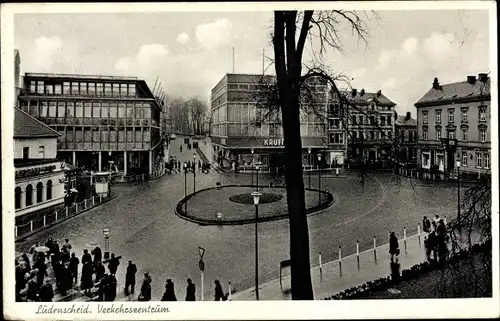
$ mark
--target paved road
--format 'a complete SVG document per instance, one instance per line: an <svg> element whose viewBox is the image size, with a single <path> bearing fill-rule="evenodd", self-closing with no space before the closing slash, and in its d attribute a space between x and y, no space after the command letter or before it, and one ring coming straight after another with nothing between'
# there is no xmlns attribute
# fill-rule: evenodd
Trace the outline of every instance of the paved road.
<svg viewBox="0 0 500 321"><path fill-rule="evenodd" d="M198 246L205 247L205 296L213 297L213 279L219 279L225 289L230 281L238 291L254 285L254 225L232 226L202 226L182 220L174 214L174 207L184 194L184 174L168 175L161 179L131 186L115 186L114 190L122 193L115 200L44 231L15 246L17 251L27 250L37 239L44 241L50 236L61 241L66 237L70 239L79 258L87 243L94 241L103 245L102 228L111 228L111 251L123 257L118 273L119 283L123 284L126 262L130 259L136 261L138 268L138 288L144 272L149 272L153 279L153 299L161 299L166 278L171 278L176 286L177 299L183 300L185 295L185 278L192 278L200 291L200 274L198 268ZM445 215L450 219L456 211L456 188L433 188L426 186L411 187L406 181L395 185L390 174L374 174L366 179L364 186L359 183L359 177L352 175L346 178L324 178L321 183L336 195L337 201L332 207L308 218L310 234L311 258L313 265L317 265L317 252L323 252L323 262L336 259L338 248L341 244L345 255L355 252L355 243L358 239L362 250L372 246L374 234L383 243L387 242L388 232L395 229L402 236L402 228L407 225L409 234L415 232L422 215L432 216L436 214ZM278 277L278 263L288 257L289 246L288 221L283 220L259 224L260 282L266 282ZM249 174L198 174L196 188L213 186L219 181L224 184L250 181ZM188 173L188 190L192 191L192 174ZM317 177L312 177L313 186L317 186ZM270 177L262 177L262 182L268 181Z"/></svg>

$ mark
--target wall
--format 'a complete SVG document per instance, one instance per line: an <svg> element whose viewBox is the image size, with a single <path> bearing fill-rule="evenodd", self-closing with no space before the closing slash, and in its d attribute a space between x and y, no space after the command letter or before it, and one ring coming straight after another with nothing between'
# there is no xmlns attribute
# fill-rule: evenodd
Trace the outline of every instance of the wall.
<svg viewBox="0 0 500 321"><path fill-rule="evenodd" d="M39 147L44 146L45 150L43 158L48 159L56 158L57 150L57 138L14 138L14 158L23 158L23 147L29 147L29 159L37 159L42 158L39 154Z"/></svg>

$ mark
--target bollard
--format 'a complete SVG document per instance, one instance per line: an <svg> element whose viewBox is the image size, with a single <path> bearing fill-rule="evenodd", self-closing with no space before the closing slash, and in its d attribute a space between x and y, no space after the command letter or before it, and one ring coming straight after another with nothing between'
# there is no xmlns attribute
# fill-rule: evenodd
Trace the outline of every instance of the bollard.
<svg viewBox="0 0 500 321"><path fill-rule="evenodd" d="M30 221L30 232L33 231L33 221Z"/></svg>
<svg viewBox="0 0 500 321"><path fill-rule="evenodd" d="M339 246L339 251L338 253L339 259L338 258L339 263L339 268L340 276L342 276L342 257L341 246Z"/></svg>
<svg viewBox="0 0 500 321"><path fill-rule="evenodd" d="M374 236L373 245L374 256L375 264L377 263L377 259L376 246L376 236Z"/></svg>
<svg viewBox="0 0 500 321"><path fill-rule="evenodd" d="M319 254L319 258L318 256L319 263L320 279L321 282L322 280L322 256L320 251Z"/></svg>
<svg viewBox="0 0 500 321"><path fill-rule="evenodd" d="M232 300L231 293L231 282L228 282L229 286L228 284L228 301L231 301Z"/></svg>
<svg viewBox="0 0 500 321"><path fill-rule="evenodd" d="M67 206L65 209L66 217L68 217L69 208ZM56 214L56 221L57 219L57 212Z"/></svg>
<svg viewBox="0 0 500 321"><path fill-rule="evenodd" d="M102 203L102 194L99 195L100 199L100 203Z"/></svg>
<svg viewBox="0 0 500 321"><path fill-rule="evenodd" d="M56 210L55 215L55 221L59 220L58 219L58 214ZM66 207L66 214L68 210Z"/></svg>
<svg viewBox="0 0 500 321"><path fill-rule="evenodd" d="M404 240L405 254L407 254L407 235L406 231L407 231L406 227L404 227L403 232L404 236Z"/></svg>
<svg viewBox="0 0 500 321"><path fill-rule="evenodd" d="M92 200L92 206L95 206L95 198L93 195Z"/></svg>
<svg viewBox="0 0 500 321"><path fill-rule="evenodd" d="M356 250L357 262L357 266L358 270L360 269L360 265L359 250L359 241L360 240L356 241Z"/></svg>
<svg viewBox="0 0 500 321"><path fill-rule="evenodd" d="M46 224L46 217L44 214L43 221L43 226L47 225Z"/></svg>
<svg viewBox="0 0 500 321"><path fill-rule="evenodd" d="M75 215L78 211L78 203L75 203Z"/></svg>
<svg viewBox="0 0 500 321"><path fill-rule="evenodd" d="M84 200L84 206L86 210L87 207L87 199Z"/></svg>
<svg viewBox="0 0 500 321"><path fill-rule="evenodd" d="M340 175L339 174L339 170L340 169L336 168L336 176Z"/></svg>
<svg viewBox="0 0 500 321"><path fill-rule="evenodd" d="M418 239L419 247L421 247L421 240L420 236L421 232L420 227L420 223L418 223L417 230L417 235Z"/></svg>

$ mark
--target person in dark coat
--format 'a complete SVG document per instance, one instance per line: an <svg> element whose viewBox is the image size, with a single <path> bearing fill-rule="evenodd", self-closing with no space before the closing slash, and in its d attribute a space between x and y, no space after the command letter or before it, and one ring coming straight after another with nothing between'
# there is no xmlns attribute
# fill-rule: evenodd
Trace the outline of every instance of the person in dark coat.
<svg viewBox="0 0 500 321"><path fill-rule="evenodd" d="M94 270L96 277L96 281L98 281L102 279L102 278L105 274L105 268L103 264L102 265L102 261L98 261L96 264L95 268L94 266Z"/></svg>
<svg viewBox="0 0 500 321"><path fill-rule="evenodd" d="M150 301L151 299L151 283L152 281L150 275L149 277L149 273L145 273L144 275L144 279L141 287L141 291L139 297L138 296L138 301Z"/></svg>
<svg viewBox="0 0 500 321"><path fill-rule="evenodd" d="M36 274L35 273L31 273L31 277L29 281L28 282L27 297L27 301L30 301L35 302L39 301L38 292L39 289L36 278Z"/></svg>
<svg viewBox="0 0 500 321"><path fill-rule="evenodd" d="M105 274L98 280L98 282L93 286L98 288L98 297L97 301L104 301L105 299L106 288L108 276L109 275Z"/></svg>
<svg viewBox="0 0 500 321"><path fill-rule="evenodd" d="M67 262L69 262L70 258L70 253L67 247L62 247L61 254L60 253L60 258L63 264Z"/></svg>
<svg viewBox="0 0 500 321"><path fill-rule="evenodd" d="M117 281L115 276L113 275L108 275L107 280L105 286L105 301L106 301L110 302L115 300L117 292Z"/></svg>
<svg viewBox="0 0 500 321"><path fill-rule="evenodd" d="M51 256L54 252L54 243L52 238L49 238L47 242L45 244L46 247L50 249L49 250L48 255Z"/></svg>
<svg viewBox="0 0 500 321"><path fill-rule="evenodd" d="M395 261L394 260L394 257L398 255L398 253L397 251L399 248L398 238L396 236L394 232L392 232L390 233L389 244L389 252L391 256L391 262Z"/></svg>
<svg viewBox="0 0 500 321"><path fill-rule="evenodd" d="M134 293L135 283L135 275L137 271L137 269L136 265L131 262L133 261L129 261L129 263L127 267L126 274L125 288L124 290L126 295L129 295L129 286L131 287L131 291L130 293L132 294Z"/></svg>
<svg viewBox="0 0 500 321"><path fill-rule="evenodd" d="M91 252L91 254L95 257L93 258L94 266L97 262L102 261L102 251L99 246L96 246Z"/></svg>
<svg viewBox="0 0 500 321"><path fill-rule="evenodd" d="M423 228L423 231L427 233L430 233L431 229L431 223L429 219L428 220L427 216L424 216L422 224Z"/></svg>
<svg viewBox="0 0 500 321"><path fill-rule="evenodd" d="M55 239L54 241L54 246L53 246L55 258L57 260L59 260L60 256L60 249L59 245Z"/></svg>
<svg viewBox="0 0 500 321"><path fill-rule="evenodd" d="M44 284L40 289L39 293L39 297L41 302L51 302L53 301L54 293L52 283L51 285L50 280L46 279Z"/></svg>
<svg viewBox="0 0 500 321"><path fill-rule="evenodd" d="M47 269L44 256L39 256L37 261L34 266L38 271L37 274L37 283L39 289L43 284L44 277L48 276Z"/></svg>
<svg viewBox="0 0 500 321"><path fill-rule="evenodd" d="M72 253L69 263L69 267L71 279L71 284L73 284L73 280L76 285L78 282L78 266L80 262L75 253Z"/></svg>
<svg viewBox="0 0 500 321"><path fill-rule="evenodd" d="M196 301L195 293L196 291L195 284L193 284L191 279L189 277L187 280L188 285L187 288L185 301Z"/></svg>
<svg viewBox="0 0 500 321"><path fill-rule="evenodd" d="M224 297L224 296L221 284L220 284L219 280L215 280L214 282L215 286L215 301L222 301Z"/></svg>
<svg viewBox="0 0 500 321"><path fill-rule="evenodd" d="M21 265L16 261L16 268L15 273L16 283L15 288L16 286L16 302L20 302L21 301L21 297L20 295L21 291L25 289L26 285L25 274L26 273Z"/></svg>
<svg viewBox="0 0 500 321"><path fill-rule="evenodd" d="M93 286L92 275L92 267L90 262L86 261L85 262L82 268L81 285L81 289L85 290L84 291L84 294L90 296L90 290Z"/></svg>
<svg viewBox="0 0 500 321"><path fill-rule="evenodd" d="M22 258L26 265L24 271L24 273L28 273L32 270L31 269L30 261L26 253L23 253Z"/></svg>
<svg viewBox="0 0 500 321"><path fill-rule="evenodd" d="M84 253L81 260L81 263L84 264L87 262L91 264L92 262L92 258L90 254L89 254L87 249L84 249Z"/></svg>
<svg viewBox="0 0 500 321"><path fill-rule="evenodd" d="M111 257L108 266L108 268L111 274L111 275L115 275L118 267L120 263L118 258L116 258L114 253L111 253Z"/></svg>
<svg viewBox="0 0 500 321"><path fill-rule="evenodd" d="M166 289L161 300L162 301L177 301L175 294L174 285L171 279L167 279L166 284Z"/></svg>
<svg viewBox="0 0 500 321"><path fill-rule="evenodd" d="M67 292L71 287L71 273L69 267L69 263L68 263L61 265L60 276L60 280L58 289L62 296L66 296Z"/></svg>

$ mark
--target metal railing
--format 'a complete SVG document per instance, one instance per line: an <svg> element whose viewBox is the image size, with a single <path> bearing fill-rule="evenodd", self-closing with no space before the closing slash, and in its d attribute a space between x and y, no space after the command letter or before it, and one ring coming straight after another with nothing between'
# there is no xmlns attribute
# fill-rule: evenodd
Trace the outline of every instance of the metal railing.
<svg viewBox="0 0 500 321"><path fill-rule="evenodd" d="M45 226L53 224L55 222L64 220L68 218L76 215L81 212L94 207L102 203L111 197L109 194L106 198L101 195L95 196L78 203L77 203L54 212L50 214L47 214L42 217L32 220L24 224L16 225L14 227L14 232L15 238L17 238L24 235L43 228Z"/></svg>

